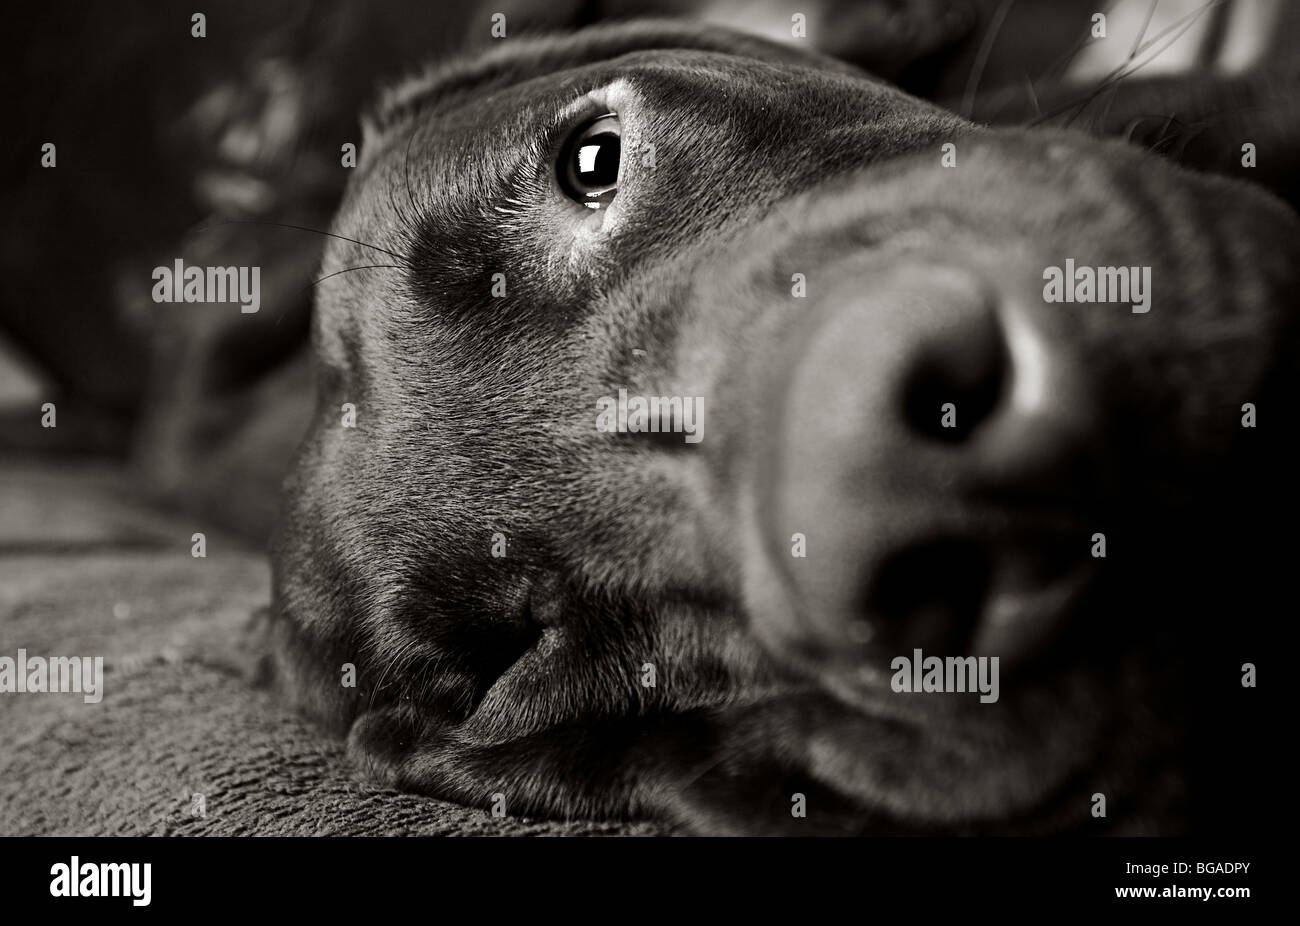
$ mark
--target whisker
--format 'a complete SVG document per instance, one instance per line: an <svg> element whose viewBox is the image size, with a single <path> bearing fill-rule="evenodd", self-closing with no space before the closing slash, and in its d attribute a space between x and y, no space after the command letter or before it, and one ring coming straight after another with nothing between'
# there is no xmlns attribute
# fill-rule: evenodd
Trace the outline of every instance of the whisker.
<svg viewBox="0 0 1300 926"><path fill-rule="evenodd" d="M406 192L414 215L419 217L420 211L414 200L413 193L410 181L410 156L411 146L415 137L415 129L412 127L407 143L404 160L404 169ZM411 227L413 231L415 227L413 223Z"/></svg>
<svg viewBox="0 0 1300 926"><path fill-rule="evenodd" d="M1100 128L1104 127L1106 119L1118 95L1118 84L1113 84L1107 90L1105 98L1105 104L1100 113L1095 117L1094 124Z"/></svg>
<svg viewBox="0 0 1300 926"><path fill-rule="evenodd" d="M1128 56L1128 60L1133 60L1137 55L1142 44L1143 39L1149 26L1155 10L1158 4L1159 0L1151 0L1146 11L1145 17L1136 37L1132 48Z"/></svg>
<svg viewBox="0 0 1300 926"><path fill-rule="evenodd" d="M303 292L307 291L324 281L336 276L347 273L360 270L385 268L392 269L406 269L404 265L386 264L378 264L374 265L366 265L346 268L332 272L314 281L306 287L304 287Z"/></svg>
<svg viewBox="0 0 1300 926"><path fill-rule="evenodd" d="M1150 39L1137 48L1137 53L1144 51L1152 45L1171 32L1178 28L1178 33L1174 36L1175 40L1193 26L1198 18L1214 7L1222 6L1228 0L1209 0L1204 5L1188 12L1155 35Z"/></svg>
<svg viewBox="0 0 1300 926"><path fill-rule="evenodd" d="M1002 0L995 12L977 54L963 99L961 116L969 120L972 112L979 83L997 37L1014 1L1015 0Z"/></svg>
<svg viewBox="0 0 1300 926"><path fill-rule="evenodd" d="M1038 98L1031 79L1026 71L1023 75L1028 96L1033 106L1036 115L1041 115L1041 109Z"/></svg>
<svg viewBox="0 0 1300 926"><path fill-rule="evenodd" d="M303 231L350 242L354 244L387 254L399 261L405 266L410 266L408 258L391 250L346 236L309 227L285 223L254 220L232 220L219 221L196 229L200 231L219 226L233 224L246 224L284 228Z"/></svg>
<svg viewBox="0 0 1300 926"><path fill-rule="evenodd" d="M394 189L389 185L386 191L386 197L393 213L400 221L402 225L409 228L412 227L410 219L407 215L394 196Z"/></svg>
<svg viewBox="0 0 1300 926"><path fill-rule="evenodd" d="M409 170L409 151L410 143L408 139L405 169L404 167L407 198L413 211L408 213L395 196L395 190L391 185L386 189L386 194L391 210L405 229L414 232L418 227L416 222L419 212L415 205L410 189ZM412 129L410 138L414 138L414 130Z"/></svg>
<svg viewBox="0 0 1300 926"><path fill-rule="evenodd" d="M1128 60L1114 69L1091 89L1080 97L1061 105L1029 122L1031 127L1071 110L1076 110L1067 121L1067 126L1105 90L1132 76L1157 58L1193 26L1197 18L1210 9L1221 4L1225 0L1208 0L1210 1L1181 17L1169 26L1138 46L1137 53L1142 54L1176 29L1175 34L1152 54L1141 61Z"/></svg>
<svg viewBox="0 0 1300 926"><path fill-rule="evenodd" d="M1074 44L1044 69L1038 77L1042 80L1058 80L1064 75L1083 49L1093 41L1089 31L1085 30L1083 35L1078 38ZM1113 0L1102 11L1109 14L1117 0Z"/></svg>

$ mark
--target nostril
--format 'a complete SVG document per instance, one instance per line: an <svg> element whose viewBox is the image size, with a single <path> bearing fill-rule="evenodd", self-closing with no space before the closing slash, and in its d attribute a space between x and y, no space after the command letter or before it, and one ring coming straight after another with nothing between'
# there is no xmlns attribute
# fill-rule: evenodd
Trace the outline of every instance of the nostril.
<svg viewBox="0 0 1300 926"><path fill-rule="evenodd" d="M931 339L917 349L903 380L902 409L905 421L912 433L933 440L951 443L963 443L985 422L991 418L1004 396L1009 380L1010 355L999 327L991 317L982 317L931 335Z"/></svg>
<svg viewBox="0 0 1300 926"><path fill-rule="evenodd" d="M890 556L870 575L868 587L863 589L858 615L870 627L872 643L885 647L934 649L954 655L966 652L976 631L990 586L991 564L987 551L978 543L953 539L942 539L905 549Z"/></svg>
<svg viewBox="0 0 1300 926"><path fill-rule="evenodd" d="M1088 372L1072 342L1024 302L961 269L907 264L882 271L879 285L863 293L856 278L828 295L814 323L752 361L759 407L775 409L772 427L745 429L737 439L746 451L728 462L745 522L744 591L750 622L764 646L806 668L854 674L886 652L901 656L917 646L955 656L976 654L975 648L1033 653L1059 616L1072 584L1055 581L1051 559L1036 552L1036 536L1043 532L1067 533L1074 543L1093 519L1075 509L1091 509L1072 480L1078 465L1088 467L1101 438Z"/></svg>

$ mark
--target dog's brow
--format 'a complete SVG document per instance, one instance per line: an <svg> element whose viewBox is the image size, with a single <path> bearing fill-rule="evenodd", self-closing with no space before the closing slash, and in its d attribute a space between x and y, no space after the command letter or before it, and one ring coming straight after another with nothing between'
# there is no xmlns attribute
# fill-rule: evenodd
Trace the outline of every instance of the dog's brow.
<svg viewBox="0 0 1300 926"><path fill-rule="evenodd" d="M382 133L413 118L426 109L488 85L513 83L542 73L589 60L591 49L576 46L572 36L544 36L530 38L471 57L432 66L384 90L377 102L366 114L366 119L373 128Z"/></svg>
<svg viewBox="0 0 1300 926"><path fill-rule="evenodd" d="M701 51L719 55L807 64L814 61L820 70L864 77L863 73L851 65L802 50L753 37L715 31L677 23L652 20L610 27L591 34L534 36L497 45L484 52L428 68L388 88L366 115L366 122L379 133L388 131L431 107L487 86L507 86L545 74L617 58L630 53L650 51Z"/></svg>
<svg viewBox="0 0 1300 926"><path fill-rule="evenodd" d="M377 101L365 114L366 121L380 132L385 132L413 118L436 102L466 91L491 78L492 74L482 73L482 69L467 63L464 67L433 67L418 75L407 79L385 90Z"/></svg>

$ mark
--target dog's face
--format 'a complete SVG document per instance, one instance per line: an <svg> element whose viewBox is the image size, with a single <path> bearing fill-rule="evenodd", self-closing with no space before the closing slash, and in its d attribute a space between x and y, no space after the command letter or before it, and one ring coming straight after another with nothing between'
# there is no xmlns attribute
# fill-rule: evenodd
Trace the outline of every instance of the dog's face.
<svg viewBox="0 0 1300 926"><path fill-rule="evenodd" d="M987 132L830 61L719 32L639 26L512 45L397 89L373 121L324 266L315 326L321 405L293 476L277 553L277 662L287 687L345 731L358 758L399 785L481 805L502 794L510 813L660 815L711 831L1029 830L1097 825L1095 793L1108 796L1118 829L1163 830L1184 814L1187 783L1178 771L1205 616L1169 602L1170 539L1217 516L1223 467L1241 439L1243 404L1258 402L1291 337L1282 308L1295 270L1296 223L1285 207L1241 184L1184 173L1134 149L1057 133ZM996 688L962 694L900 691L899 657L999 657ZM1076 266L1136 268L1125 303L1046 302L1045 270ZM680 398L658 433L637 433L634 396ZM1234 685L1240 654L1229 651L1215 684Z"/></svg>

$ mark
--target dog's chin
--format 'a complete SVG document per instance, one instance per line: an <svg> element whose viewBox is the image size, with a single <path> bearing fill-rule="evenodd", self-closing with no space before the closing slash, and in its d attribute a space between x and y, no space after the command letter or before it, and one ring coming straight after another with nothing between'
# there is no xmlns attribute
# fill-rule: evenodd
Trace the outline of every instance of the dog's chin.
<svg viewBox="0 0 1300 926"><path fill-rule="evenodd" d="M1005 684L997 703L981 703L977 694L900 694L887 689L872 697L856 687L835 699L849 709L816 725L807 740L808 775L884 822L867 829L924 833L1163 833L1183 798L1184 783L1168 759L1178 748L1177 731L1151 710L1149 670L1135 658L1102 676L1081 666L1048 680ZM1129 810L1137 796L1145 810L1141 818L1114 813Z"/></svg>

